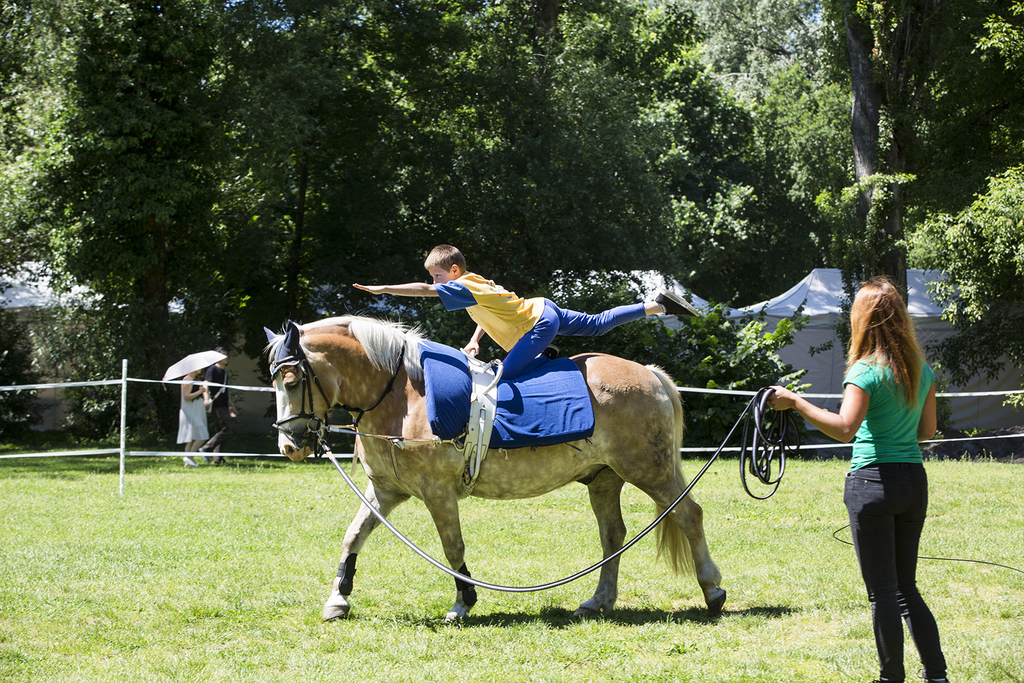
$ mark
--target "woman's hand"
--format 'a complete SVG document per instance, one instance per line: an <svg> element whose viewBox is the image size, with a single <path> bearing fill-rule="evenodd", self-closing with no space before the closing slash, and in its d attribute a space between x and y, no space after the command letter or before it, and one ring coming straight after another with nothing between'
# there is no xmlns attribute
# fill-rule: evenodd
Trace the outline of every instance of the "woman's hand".
<svg viewBox="0 0 1024 683"><path fill-rule="evenodd" d="M771 387L774 393L768 398L768 405L776 411L783 411L793 408L795 404L797 395L793 392L781 386L776 385Z"/></svg>

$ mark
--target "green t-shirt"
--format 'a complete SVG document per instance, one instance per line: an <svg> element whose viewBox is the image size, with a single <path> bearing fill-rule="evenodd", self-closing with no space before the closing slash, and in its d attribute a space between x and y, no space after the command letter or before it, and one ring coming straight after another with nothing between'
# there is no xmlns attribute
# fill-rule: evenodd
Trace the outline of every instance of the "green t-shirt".
<svg viewBox="0 0 1024 683"><path fill-rule="evenodd" d="M924 403L935 378L933 370L925 363L922 368L922 375L918 390L917 405L911 406L899 396L890 367L870 361L859 361L851 367L844 380L844 389L847 384L854 384L868 393L870 398L866 416L855 436L851 466L851 471L870 465L884 463L909 463L922 462L922 454L917 438L917 431Z"/></svg>

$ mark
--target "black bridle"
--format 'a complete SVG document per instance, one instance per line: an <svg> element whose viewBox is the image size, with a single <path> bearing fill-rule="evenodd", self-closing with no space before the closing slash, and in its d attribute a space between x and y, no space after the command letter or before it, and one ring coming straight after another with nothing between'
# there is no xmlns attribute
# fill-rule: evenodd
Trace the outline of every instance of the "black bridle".
<svg viewBox="0 0 1024 683"><path fill-rule="evenodd" d="M277 352L270 366L271 377L275 378L283 368L298 366L301 382L300 390L302 398L300 411L274 422L273 427L290 438L297 448L312 446L315 458L319 458L327 451L326 432L330 431L329 412L337 406L354 415L353 428L357 428L363 416L378 407L392 390L398 375L403 366L406 347L403 343L395 369L384 390L372 407L366 409L329 401L300 343L301 330L289 320L284 340L277 348ZM327 407L323 419L314 413L313 388L314 383ZM298 420L305 420L305 431L296 431L285 425ZM276 335L267 330L268 338L276 339Z"/></svg>

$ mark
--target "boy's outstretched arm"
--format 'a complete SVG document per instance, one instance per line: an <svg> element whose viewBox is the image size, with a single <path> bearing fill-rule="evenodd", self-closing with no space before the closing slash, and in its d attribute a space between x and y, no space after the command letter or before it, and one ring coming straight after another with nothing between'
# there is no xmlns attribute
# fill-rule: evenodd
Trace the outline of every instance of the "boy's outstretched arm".
<svg viewBox="0 0 1024 683"><path fill-rule="evenodd" d="M375 295L388 294L399 296L422 297L437 297L438 294L434 285L415 282L411 283L392 285L375 285L367 286L359 284L352 284L356 288L368 292Z"/></svg>

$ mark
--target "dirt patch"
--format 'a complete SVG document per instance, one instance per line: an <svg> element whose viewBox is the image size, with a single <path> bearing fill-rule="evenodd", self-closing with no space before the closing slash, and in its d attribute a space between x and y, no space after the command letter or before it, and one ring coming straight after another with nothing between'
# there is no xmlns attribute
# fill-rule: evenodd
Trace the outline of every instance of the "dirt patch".
<svg viewBox="0 0 1024 683"><path fill-rule="evenodd" d="M995 461L1016 464L1024 464L1024 426L1018 426L977 435L971 435L955 430L943 430L941 442L923 445L922 450L926 459L966 459L976 461Z"/></svg>

